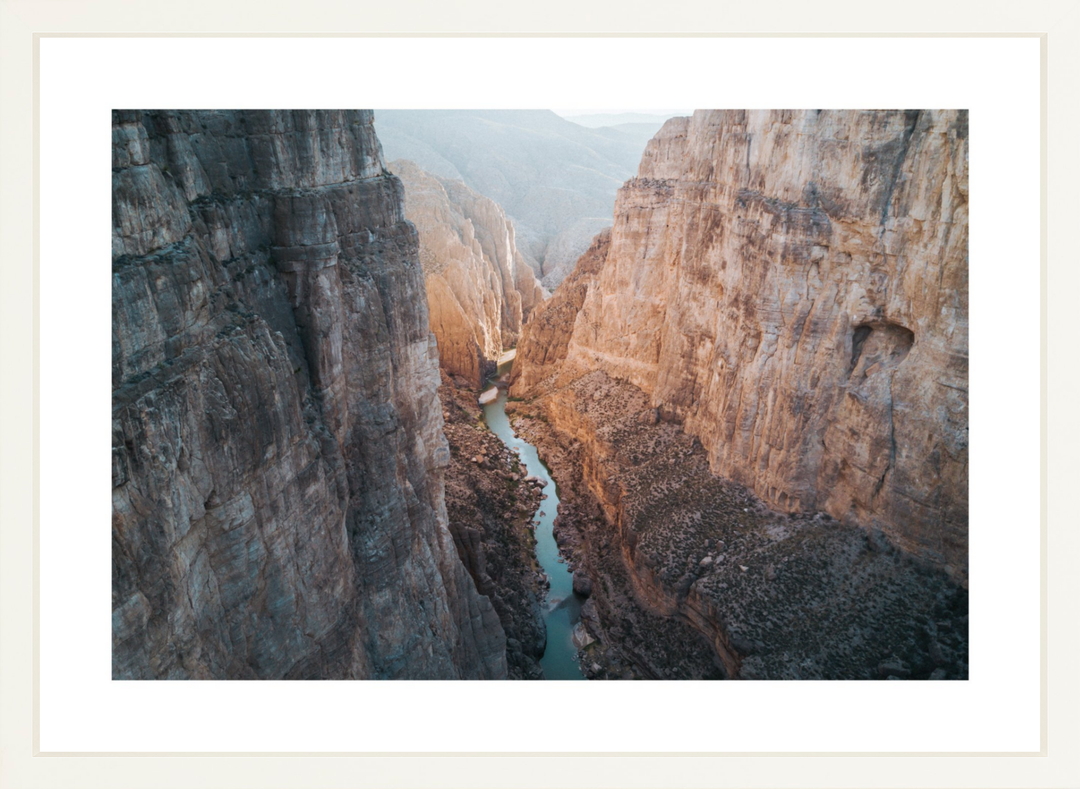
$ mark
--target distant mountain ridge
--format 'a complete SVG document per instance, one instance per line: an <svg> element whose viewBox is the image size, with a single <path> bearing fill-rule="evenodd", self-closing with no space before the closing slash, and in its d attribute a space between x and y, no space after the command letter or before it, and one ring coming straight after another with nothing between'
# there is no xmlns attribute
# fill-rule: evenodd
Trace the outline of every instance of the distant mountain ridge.
<svg viewBox="0 0 1080 789"><path fill-rule="evenodd" d="M647 124L653 127L653 134L669 119L680 115L692 115L692 109L683 112L665 113L643 113L635 112L613 113L602 113L575 115L561 115L566 119L579 125L589 128L616 127L629 124Z"/></svg>
<svg viewBox="0 0 1080 789"><path fill-rule="evenodd" d="M375 123L387 160L409 159L428 172L442 178L463 180L466 185L501 205L516 227L518 249L546 287L552 290L570 270L598 232L611 225L616 192L625 181L635 175L643 150L656 129L632 124L624 128L587 128L547 110L376 110Z"/></svg>

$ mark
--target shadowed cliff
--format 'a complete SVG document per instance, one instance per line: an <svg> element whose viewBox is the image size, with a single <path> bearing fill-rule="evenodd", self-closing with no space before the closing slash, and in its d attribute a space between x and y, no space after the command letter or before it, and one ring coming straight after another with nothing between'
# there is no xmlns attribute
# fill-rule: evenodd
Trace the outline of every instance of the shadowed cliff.
<svg viewBox="0 0 1080 789"><path fill-rule="evenodd" d="M442 479L449 457L436 390L439 377L415 229L404 218L401 182L386 171L370 112L124 112L113 113L113 671L116 678L493 678L506 677L505 637L492 604L480 593L458 557L447 527Z"/></svg>

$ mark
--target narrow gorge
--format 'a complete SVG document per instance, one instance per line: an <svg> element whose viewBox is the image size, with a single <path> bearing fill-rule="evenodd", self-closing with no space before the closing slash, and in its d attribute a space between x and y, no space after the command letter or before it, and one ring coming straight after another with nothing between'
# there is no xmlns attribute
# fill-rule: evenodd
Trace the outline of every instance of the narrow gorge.
<svg viewBox="0 0 1080 789"><path fill-rule="evenodd" d="M967 113L962 111L699 111L650 127L582 127L547 111L118 111L113 113L113 677L123 679L965 679L967 675Z"/></svg>
<svg viewBox="0 0 1080 789"><path fill-rule="evenodd" d="M515 228L498 205L458 181L434 177L406 159L390 163L391 170L402 180L406 193L405 214L417 229L420 237L420 260L425 275L430 325L438 343L441 368L470 386L479 387L494 370L504 348L515 347L524 322L545 297L541 286L515 245Z"/></svg>

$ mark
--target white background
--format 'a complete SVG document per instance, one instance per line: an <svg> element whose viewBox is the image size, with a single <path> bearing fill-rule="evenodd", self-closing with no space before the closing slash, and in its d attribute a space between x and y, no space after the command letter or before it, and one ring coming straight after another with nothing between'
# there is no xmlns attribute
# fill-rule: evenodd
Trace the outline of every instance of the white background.
<svg viewBox="0 0 1080 789"><path fill-rule="evenodd" d="M1034 751L1039 749L1039 56L1037 39L183 39L46 39L41 41L41 293L40 746L42 751L612 751L898 751ZM766 682L541 683L415 682L111 682L111 416L111 117L111 108L533 108L688 106L726 108L970 108L971 277L971 680L962 683Z"/></svg>

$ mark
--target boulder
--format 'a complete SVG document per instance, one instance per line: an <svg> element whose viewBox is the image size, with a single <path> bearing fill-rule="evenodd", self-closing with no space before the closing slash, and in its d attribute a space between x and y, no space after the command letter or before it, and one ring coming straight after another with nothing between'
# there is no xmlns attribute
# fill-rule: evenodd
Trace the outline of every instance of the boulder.
<svg viewBox="0 0 1080 789"><path fill-rule="evenodd" d="M892 657L878 664L878 672L880 677L887 678L893 678L906 679L911 675L911 671L907 664L903 661L896 657Z"/></svg>
<svg viewBox="0 0 1080 789"><path fill-rule="evenodd" d="M584 597L589 597L592 592L592 584L591 579L580 570L574 572L573 577L572 586L574 593Z"/></svg>

